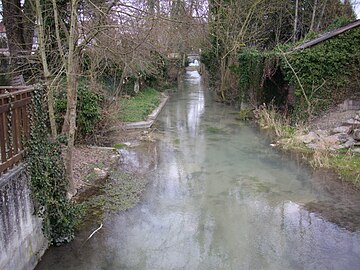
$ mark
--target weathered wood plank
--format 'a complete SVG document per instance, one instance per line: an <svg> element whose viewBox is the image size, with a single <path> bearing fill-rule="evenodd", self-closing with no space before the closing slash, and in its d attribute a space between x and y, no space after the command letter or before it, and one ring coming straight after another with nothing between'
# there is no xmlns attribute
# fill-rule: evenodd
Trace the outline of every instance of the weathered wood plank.
<svg viewBox="0 0 360 270"><path fill-rule="evenodd" d="M314 46L320 43L347 31L349 30L360 26L360 19L342 27L338 28L334 30L323 34L317 38L314 39L306 42L294 48L289 50L289 52L294 52L306 49L307 48Z"/></svg>
<svg viewBox="0 0 360 270"><path fill-rule="evenodd" d="M4 113L0 113L0 133L1 151L1 162L5 162L6 160L6 150L5 133L5 123L4 119L5 115Z"/></svg>
<svg viewBox="0 0 360 270"><path fill-rule="evenodd" d="M23 155L23 151L21 151L11 158L6 161L5 163L1 163L0 166L0 173L2 173L4 172L20 161Z"/></svg>

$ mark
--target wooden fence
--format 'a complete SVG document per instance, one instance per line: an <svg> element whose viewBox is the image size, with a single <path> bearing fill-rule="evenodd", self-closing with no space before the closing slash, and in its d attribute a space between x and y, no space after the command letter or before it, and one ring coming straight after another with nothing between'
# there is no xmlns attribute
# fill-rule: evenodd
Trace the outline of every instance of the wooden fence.
<svg viewBox="0 0 360 270"><path fill-rule="evenodd" d="M0 154L0 174L2 174L10 168L22 160L24 149L24 143L30 132L29 109L33 87L25 86L14 86L12 87L0 87L0 141L1 145Z"/></svg>

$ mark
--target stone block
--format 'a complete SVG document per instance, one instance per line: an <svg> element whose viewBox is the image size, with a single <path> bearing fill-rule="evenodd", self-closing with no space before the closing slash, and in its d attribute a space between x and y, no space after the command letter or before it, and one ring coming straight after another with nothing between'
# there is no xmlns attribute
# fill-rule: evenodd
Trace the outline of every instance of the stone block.
<svg viewBox="0 0 360 270"><path fill-rule="evenodd" d="M342 133L346 133L346 134L350 132L351 128L351 126L339 126L341 127L337 127L333 129L332 128L331 134Z"/></svg>

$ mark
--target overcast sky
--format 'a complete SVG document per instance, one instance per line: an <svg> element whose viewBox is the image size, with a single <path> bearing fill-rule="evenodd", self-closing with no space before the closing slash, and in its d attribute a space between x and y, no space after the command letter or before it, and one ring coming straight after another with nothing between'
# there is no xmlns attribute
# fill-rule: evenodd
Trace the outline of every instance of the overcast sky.
<svg viewBox="0 0 360 270"><path fill-rule="evenodd" d="M355 11L356 15L357 15L357 19L360 19L360 0L351 0L351 2ZM343 3L343 0L342 1Z"/></svg>
<svg viewBox="0 0 360 270"><path fill-rule="evenodd" d="M360 4L357 4L355 7L355 11L357 15L357 19L360 19Z"/></svg>

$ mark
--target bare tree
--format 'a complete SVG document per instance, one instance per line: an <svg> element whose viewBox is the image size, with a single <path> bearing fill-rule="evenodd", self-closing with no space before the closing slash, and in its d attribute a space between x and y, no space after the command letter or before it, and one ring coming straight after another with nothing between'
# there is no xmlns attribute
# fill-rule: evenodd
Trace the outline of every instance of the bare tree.
<svg viewBox="0 0 360 270"><path fill-rule="evenodd" d="M265 25L264 17L269 11L270 4L259 1L231 1L213 0L210 6L211 15L210 24L210 33L214 48L213 49L219 62L219 81L218 92L222 100L227 100L226 95L232 92L237 92L237 84L233 74L229 67L242 63L237 63L237 56L238 50L242 47L256 43L261 44L265 34Z"/></svg>
<svg viewBox="0 0 360 270"><path fill-rule="evenodd" d="M316 14L317 6L317 0L314 0L313 10L312 14L310 27L309 31L313 31L314 29L315 18Z"/></svg>
<svg viewBox="0 0 360 270"><path fill-rule="evenodd" d="M294 43L297 39L297 35L298 19L299 4L299 0L296 0L295 4L295 8L294 23L293 37L293 41Z"/></svg>

